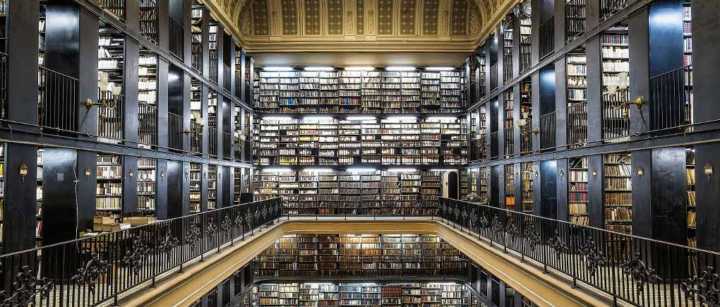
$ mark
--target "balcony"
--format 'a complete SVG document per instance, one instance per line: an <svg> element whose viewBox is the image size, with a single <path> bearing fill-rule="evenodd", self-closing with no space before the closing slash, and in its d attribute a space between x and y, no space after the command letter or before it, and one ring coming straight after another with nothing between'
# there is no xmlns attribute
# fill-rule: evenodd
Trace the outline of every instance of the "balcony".
<svg viewBox="0 0 720 307"><path fill-rule="evenodd" d="M39 76L38 119L40 125L44 130L57 133L77 131L77 112L79 100L78 95L78 79L74 77L58 72L43 66L39 66Z"/></svg>
<svg viewBox="0 0 720 307"><path fill-rule="evenodd" d="M193 120L191 123L190 136L190 140L191 152L197 155L202 153L202 147L203 125Z"/></svg>
<svg viewBox="0 0 720 307"><path fill-rule="evenodd" d="M184 150L184 143L183 118L181 114L177 114L168 112L168 148L181 151Z"/></svg>
<svg viewBox="0 0 720 307"><path fill-rule="evenodd" d="M139 143L147 147L157 146L158 142L157 131L157 105L140 102L138 104L138 135Z"/></svg>
<svg viewBox="0 0 720 307"><path fill-rule="evenodd" d="M554 111L549 113L543 114L540 117L540 146L541 150L548 150L556 148L556 115Z"/></svg>
<svg viewBox="0 0 720 307"><path fill-rule="evenodd" d="M105 142L116 143L120 142L123 138L123 104L124 98L120 95L116 95L108 91L99 91L98 110L98 139Z"/></svg>
<svg viewBox="0 0 720 307"><path fill-rule="evenodd" d="M692 75L692 66L686 66L675 70L654 76L650 78L650 101L652 101L650 108L650 123L651 130L659 133L666 132L674 132L678 128L691 124L692 108L692 88L693 84Z"/></svg>

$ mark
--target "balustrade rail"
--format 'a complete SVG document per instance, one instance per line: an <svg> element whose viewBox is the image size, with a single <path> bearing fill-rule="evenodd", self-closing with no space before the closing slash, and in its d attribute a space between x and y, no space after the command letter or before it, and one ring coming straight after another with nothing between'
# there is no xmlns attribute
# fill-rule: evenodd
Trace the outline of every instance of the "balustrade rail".
<svg viewBox="0 0 720 307"><path fill-rule="evenodd" d="M252 234L261 227L281 217L280 201L276 198L267 200L238 205L162 221L147 225L8 254L0 256L3 281L0 293L0 306L91 306L113 302L117 306L118 297L128 291L147 282L154 284L158 276L176 269L182 270L183 266L214 251L218 252L227 246Z"/></svg>
<svg viewBox="0 0 720 307"><path fill-rule="evenodd" d="M183 124L183 119L182 115L168 112L168 144L169 148L179 150L183 150L183 141L184 137Z"/></svg>
<svg viewBox="0 0 720 307"><path fill-rule="evenodd" d="M77 111L79 102L78 93L78 79L74 77L55 71L44 66L39 66L39 84L38 113L39 123L43 128L60 132L70 132L77 131Z"/></svg>
<svg viewBox="0 0 720 307"><path fill-rule="evenodd" d="M650 124L651 130L664 130L690 124L692 111L692 66L688 66L679 68L675 70L654 76L650 78Z"/></svg>
<svg viewBox="0 0 720 307"><path fill-rule="evenodd" d="M139 143L143 145L149 146L153 146L158 144L157 139L157 106L153 104L150 104L142 102L138 102L138 133Z"/></svg>
<svg viewBox="0 0 720 307"><path fill-rule="evenodd" d="M99 91L98 99L98 136L103 139L115 141L119 141L123 139L123 96L115 94L109 91Z"/></svg>
<svg viewBox="0 0 720 307"><path fill-rule="evenodd" d="M553 149L556 145L556 115L554 111L549 113L543 114L540 117L540 145L542 150L549 149Z"/></svg>
<svg viewBox="0 0 720 307"><path fill-rule="evenodd" d="M539 53L541 58L550 54L554 51L554 25L554 17L550 17L549 19L540 24L539 29L540 48Z"/></svg>
<svg viewBox="0 0 720 307"><path fill-rule="evenodd" d="M720 301L720 272L718 268L720 253L685 246L601 229L485 205L442 198L438 214L454 226L521 258L542 267L546 272L551 269L571 280L574 286L587 286L603 292L613 299L615 304L626 303L638 306L717 306Z"/></svg>

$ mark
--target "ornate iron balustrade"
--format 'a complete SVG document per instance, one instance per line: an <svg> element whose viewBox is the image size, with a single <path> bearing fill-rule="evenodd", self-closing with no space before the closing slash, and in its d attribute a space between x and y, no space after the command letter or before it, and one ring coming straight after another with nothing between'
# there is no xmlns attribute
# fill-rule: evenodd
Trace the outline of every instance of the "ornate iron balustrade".
<svg viewBox="0 0 720 307"><path fill-rule="evenodd" d="M38 248L2 255L0 259L3 282L0 291L0 306L93 306L112 302L117 306L118 296L136 287L149 282L153 284L160 275L178 269L182 271L183 266L214 251L219 251L252 234L259 228L281 217L280 200L276 198L267 200L238 205L162 221L156 223L45 246Z"/></svg>
<svg viewBox="0 0 720 307"><path fill-rule="evenodd" d="M452 225L519 257L523 260L541 266L546 272L551 269L572 281L574 286L590 287L603 292L613 299L616 306L621 302L639 306L718 306L720 302L720 270L718 266L720 253L642 237L618 233L598 228L573 224L568 222L485 205L442 198L438 214Z"/></svg>

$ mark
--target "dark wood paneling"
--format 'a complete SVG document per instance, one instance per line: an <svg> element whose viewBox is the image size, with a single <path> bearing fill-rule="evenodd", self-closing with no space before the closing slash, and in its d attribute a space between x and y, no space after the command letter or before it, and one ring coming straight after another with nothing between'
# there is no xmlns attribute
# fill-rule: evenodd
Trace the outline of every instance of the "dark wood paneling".
<svg viewBox="0 0 720 307"><path fill-rule="evenodd" d="M592 155L588 157L588 204L588 210L590 225L596 227L604 227L603 189L603 155Z"/></svg>
<svg viewBox="0 0 720 307"><path fill-rule="evenodd" d="M720 104L716 103L717 95L717 91L720 87L720 56L718 56L718 42L720 42L720 17L720 1L692 1L692 24L693 46L693 57L694 95L695 103L693 107L695 122L702 122L714 120L720 117Z"/></svg>
<svg viewBox="0 0 720 307"><path fill-rule="evenodd" d="M7 150L5 166L5 190L13 193L5 193L5 203L3 211L3 252L5 253L27 249L35 247L36 205L37 147L27 145L10 143L6 145ZM28 173L24 177L19 175L20 165L27 165Z"/></svg>
<svg viewBox="0 0 720 307"><path fill-rule="evenodd" d="M562 220L569 220L568 197L568 159L561 159L557 161L557 190L556 194L557 204L557 219Z"/></svg>
<svg viewBox="0 0 720 307"><path fill-rule="evenodd" d="M20 1L7 1L8 16L14 16L7 19L7 37L13 37L7 41L8 61L8 75L13 77L7 79L8 104L6 112L7 119L28 124L35 124L39 121L37 115L38 79L38 65L28 65L28 63L36 63L38 59L38 29L39 1Z"/></svg>
<svg viewBox="0 0 720 307"><path fill-rule="evenodd" d="M541 189L540 190L541 201L538 205L540 206L540 215L550 218L555 219L557 218L557 162L553 160L541 162L539 166L540 170L540 176L539 180Z"/></svg>
<svg viewBox="0 0 720 307"><path fill-rule="evenodd" d="M181 217L183 213L182 210L183 199L182 195L183 185L183 163L176 161L167 161L167 170L166 174L167 180L167 218Z"/></svg>
<svg viewBox="0 0 720 307"><path fill-rule="evenodd" d="M652 193L653 193L651 176L652 162L652 150L632 151L632 178L633 230L633 234L648 237L653 237L653 221L654 207ZM637 171L641 169L645 172L643 176L639 176Z"/></svg>
<svg viewBox="0 0 720 307"><path fill-rule="evenodd" d="M96 101L99 99L98 94L98 47L98 34L99 26L98 17L83 8L80 8L79 15L79 41L74 43L79 44L78 75L79 80L78 97L81 102L87 100ZM98 107L87 108L84 104L80 103L77 108L79 131L89 135L98 135Z"/></svg>
<svg viewBox="0 0 720 307"><path fill-rule="evenodd" d="M77 215L79 204L76 195L76 189L77 169L76 165L77 155L75 150L54 148L45 148L43 151L43 175L42 194L43 192L42 213L42 228L41 235L43 240L43 244L52 244L69 240L75 239L79 230L77 222Z"/></svg>
<svg viewBox="0 0 720 307"><path fill-rule="evenodd" d="M643 8L631 16L628 20L629 33L630 81L630 93L629 97L631 100L637 97L644 97L649 100L649 89L648 40L648 13L647 8ZM639 108L631 104L629 117L630 121L630 134L637 134L649 130L649 106Z"/></svg>
<svg viewBox="0 0 720 307"><path fill-rule="evenodd" d="M122 213L133 213L137 211L137 204L138 200L137 195L137 184L138 166L136 157L128 156L124 156L122 165L123 171L123 178L122 182L123 194Z"/></svg>
<svg viewBox="0 0 720 307"><path fill-rule="evenodd" d="M720 236L716 235L720 232L720 207L717 206L720 204L720 159L720 143L714 143L712 144L703 144L695 146L696 167L696 186L697 242L699 248L714 250L720 250ZM705 175L705 167L713 171L711 175Z"/></svg>
<svg viewBox="0 0 720 307"><path fill-rule="evenodd" d="M659 240L681 244L687 244L687 200L686 148L670 148L656 149L652 150L652 194L651 192L653 211L653 238Z"/></svg>
<svg viewBox="0 0 720 307"><path fill-rule="evenodd" d="M159 159L157 162L157 172L156 195L156 217L159 219L168 219L168 193L167 164L167 160Z"/></svg>
<svg viewBox="0 0 720 307"><path fill-rule="evenodd" d="M92 229L93 225L93 220L96 210L95 199L96 201L96 183L97 185L96 174L97 155L95 152L78 150L77 153L77 169L79 181L77 185L78 213L78 225L80 230Z"/></svg>

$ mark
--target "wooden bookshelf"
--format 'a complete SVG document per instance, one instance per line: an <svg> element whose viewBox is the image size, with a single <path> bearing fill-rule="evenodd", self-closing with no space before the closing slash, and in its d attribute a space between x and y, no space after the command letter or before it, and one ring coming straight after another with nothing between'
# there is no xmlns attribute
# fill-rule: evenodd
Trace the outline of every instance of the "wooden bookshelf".
<svg viewBox="0 0 720 307"><path fill-rule="evenodd" d="M534 162L522 162L521 165L521 185L522 207L522 211L526 213L533 213L534 209L534 197L533 192L534 180L536 172L536 167Z"/></svg>
<svg viewBox="0 0 720 307"><path fill-rule="evenodd" d="M509 90L503 93L503 134L504 148L503 153L506 158L512 157L515 152L514 139L514 130L515 126L514 117L514 96L512 90Z"/></svg>
<svg viewBox="0 0 720 307"><path fill-rule="evenodd" d="M125 35L104 22L100 22L98 37L98 62L97 66L98 74L98 102L100 105L98 108L98 140L103 142L118 143L123 139L123 113L122 104L123 104L125 60Z"/></svg>
<svg viewBox="0 0 720 307"><path fill-rule="evenodd" d="M154 215L156 200L156 173L157 175L156 160L149 158L139 158L137 161L138 170L137 181L137 195L138 199L137 210L143 213Z"/></svg>
<svg viewBox="0 0 720 307"><path fill-rule="evenodd" d="M566 36L568 41L569 41L582 34L585 32L586 6L586 0L566 0L565 10L566 28Z"/></svg>
<svg viewBox="0 0 720 307"><path fill-rule="evenodd" d="M138 132L139 146L146 148L152 148L153 145L157 145L157 123L158 113L157 109L158 79L158 59L157 55L145 49L141 49L138 60Z"/></svg>
<svg viewBox="0 0 720 307"><path fill-rule="evenodd" d="M520 154L526 154L532 152L532 89L530 80L526 79L520 83L520 118L518 124L520 131Z"/></svg>
<svg viewBox="0 0 720 307"><path fill-rule="evenodd" d="M139 6L139 20L140 32L144 37L153 42L157 43L159 42L158 35L158 29L159 25L158 22L159 18L158 14L159 8L157 0L138 0Z"/></svg>
<svg viewBox="0 0 720 307"><path fill-rule="evenodd" d="M567 55L566 60L567 112L568 112L567 129L568 145L571 147L577 147L584 146L587 141L587 61L584 49L578 49Z"/></svg>
<svg viewBox="0 0 720 307"><path fill-rule="evenodd" d="M683 1L683 63L684 69L685 113L684 124L690 124L694 122L693 115L693 109L694 99L693 90L694 86L693 69L693 52L692 45L693 41L692 32L692 2L688 0L689 1Z"/></svg>
<svg viewBox="0 0 720 307"><path fill-rule="evenodd" d="M0 251L4 250L3 249L3 233L4 229L5 197L5 165L6 157L5 150L6 144L0 144Z"/></svg>
<svg viewBox="0 0 720 307"><path fill-rule="evenodd" d="M504 198L505 208L513 210L517 210L516 206L515 189L515 165L513 164L503 165L504 169Z"/></svg>
<svg viewBox="0 0 720 307"><path fill-rule="evenodd" d="M520 32L519 37L520 43L519 50L520 56L520 72L524 71L531 66L532 46L532 17L531 1L526 0L519 4L521 13L519 18L520 26L519 28Z"/></svg>
<svg viewBox="0 0 720 307"><path fill-rule="evenodd" d="M632 233L632 175L631 156L628 152L618 154L608 154L604 156L604 164L603 179L604 191L603 195L604 205L605 227L609 230L628 234Z"/></svg>
<svg viewBox="0 0 720 307"><path fill-rule="evenodd" d="M695 185L696 179L695 153L694 148L687 148L686 153L686 176L688 200L687 207L687 216L688 238L688 246L697 247L697 238L696 233L697 223L696 212L697 214L696 205L696 189Z"/></svg>
<svg viewBox="0 0 720 307"><path fill-rule="evenodd" d="M490 171L491 171L489 167L480 167L479 170L477 180L478 188L478 192L479 202L484 204L488 204L490 200L490 189L489 185L490 181Z"/></svg>
<svg viewBox="0 0 720 307"><path fill-rule="evenodd" d="M602 70L602 93L603 139L610 141L617 141L625 139L629 134L629 104L628 106L630 81L629 44L628 27L625 25L618 25L607 30L600 36L601 44Z"/></svg>
<svg viewBox="0 0 720 307"><path fill-rule="evenodd" d="M202 164L198 163L190 163L189 188L189 193L190 213L197 213L201 212L201 202L202 174Z"/></svg>
<svg viewBox="0 0 720 307"><path fill-rule="evenodd" d="M205 14L205 9L203 5L194 0L193 3L191 13L191 67L199 71L203 71L203 52L202 48L203 42L203 36L202 34L203 30L203 26L202 22L203 18L203 14Z"/></svg>
<svg viewBox="0 0 720 307"><path fill-rule="evenodd" d="M256 104L260 112L273 113L344 113L348 114L387 113L460 113L464 107L463 94L463 75L459 70L451 71L355 71L340 70L326 71L267 71L259 67L256 71L258 78L255 90L257 97Z"/></svg>
<svg viewBox="0 0 720 307"><path fill-rule="evenodd" d="M122 209L122 184L123 176L121 156L115 155L110 155L98 154L96 170L97 174L96 195L96 211L104 213L104 215L119 216Z"/></svg>
<svg viewBox="0 0 720 307"><path fill-rule="evenodd" d="M580 158L573 158L569 160L568 175L568 219L571 223L579 225L589 225L588 204L588 157L582 157Z"/></svg>
<svg viewBox="0 0 720 307"><path fill-rule="evenodd" d="M506 82L513 78L513 50L514 30L516 19L512 14L507 14L502 23L502 35L503 39L502 42L503 70L503 81Z"/></svg>
<svg viewBox="0 0 720 307"><path fill-rule="evenodd" d="M207 182L208 180L208 196L207 209L212 210L217 208L218 197L217 193L218 181L218 166L210 164L208 167Z"/></svg>
<svg viewBox="0 0 720 307"><path fill-rule="evenodd" d="M42 216L42 211L44 203L43 201L44 197L43 192L43 156L44 150L40 147L37 152L36 162L37 164L36 172L37 176L36 183L36 217L35 238L38 242L42 240L42 229L43 225Z"/></svg>

